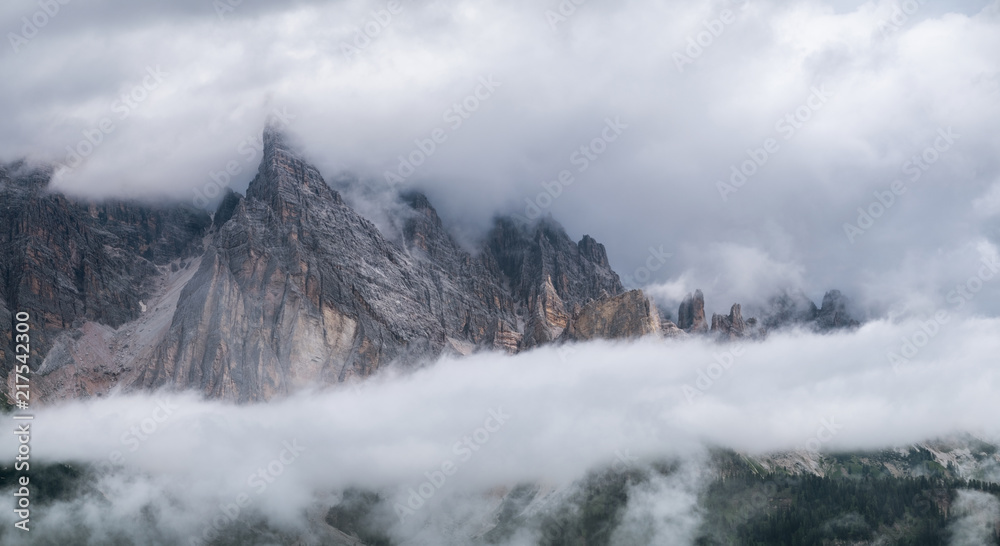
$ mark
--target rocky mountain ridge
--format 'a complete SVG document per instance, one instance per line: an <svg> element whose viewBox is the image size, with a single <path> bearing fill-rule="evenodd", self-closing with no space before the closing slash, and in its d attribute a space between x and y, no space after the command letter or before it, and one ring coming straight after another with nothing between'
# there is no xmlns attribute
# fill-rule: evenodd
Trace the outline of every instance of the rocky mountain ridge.
<svg viewBox="0 0 1000 546"><path fill-rule="evenodd" d="M653 335L670 337L709 332L721 339L758 338L785 324L811 321L820 331L852 325L841 294L830 292L820 308L783 300L761 321L742 318L739 304L726 316L705 317L703 296L699 290L680 305L677 325L663 318L641 290L627 292L610 266L604 246L586 234L577 243L550 217L531 224L509 217L499 217L476 252L466 251L446 229L426 196L414 191L399 196L406 209L399 240L390 240L332 189L314 167L290 149L281 133L269 129L263 134L264 158L245 196L228 192L212 215L182 204L157 206L121 201L90 203L68 198L45 188L52 173L17 163L0 168L0 256L0 318L9 321L11 313L27 309L32 315L32 357L37 367L36 388L43 399L99 396L113 389L194 389L210 397L242 402L265 400L300 388L365 378L391 362L414 363L448 353L466 354L479 350L523 351L546 343ZM10 328L4 328L2 352L10 348ZM2 373L9 376L10 359L4 354Z"/></svg>

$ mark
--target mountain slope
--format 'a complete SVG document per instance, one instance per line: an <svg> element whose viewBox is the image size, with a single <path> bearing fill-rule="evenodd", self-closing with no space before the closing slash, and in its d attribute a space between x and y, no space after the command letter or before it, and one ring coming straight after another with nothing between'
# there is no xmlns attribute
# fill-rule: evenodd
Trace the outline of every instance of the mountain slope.
<svg viewBox="0 0 1000 546"><path fill-rule="evenodd" d="M411 363L448 352L462 354L481 349L517 351L556 339L587 302L623 292L602 245L587 236L575 244L552 219L527 226L499 217L482 250L470 254L447 232L426 196L412 191L401 198L410 212L403 222L402 241L388 240L376 226L352 209L309 163L290 149L281 133L268 129L263 136L264 157L245 197L227 193L213 217L181 205L153 207L121 202L83 203L46 190L49 172L19 170L15 178L2 170L6 209L3 216L4 289L0 303L11 312L27 307L40 317L35 355L38 395L50 399L100 395L116 387L193 389L212 397L244 402L268 399L303 387L336 383L370 375L390 362Z"/></svg>
<svg viewBox="0 0 1000 546"><path fill-rule="evenodd" d="M425 194L404 192L394 209L392 239L355 209L275 130L264 130L262 161L245 197L227 192L213 216L181 204L146 205L120 201L94 203L75 200L46 189L51 173L15 163L0 170L0 193L4 199L0 219L0 314L6 320L22 309L32 314L35 390L42 399L99 396L114 389L192 389L214 398L243 402L266 400L305 387L326 385L367 377L394 361L402 365L481 350L521 351L548 343L577 340L712 333L719 340L761 337L755 318L744 321L736 304L729 316L713 316L710 332L701 291L684 300L678 313L679 328L661 317L641 291L626 293L617 274L611 269L604 246L587 235L575 243L551 217L530 223L499 216L477 249L467 250L448 232ZM831 291L819 309L812 304L800 318L825 330L853 325L843 296ZM801 319L786 311L769 321L776 325ZM4 328L4 352L10 347L10 327ZM1 372L9 376L8 357Z"/></svg>

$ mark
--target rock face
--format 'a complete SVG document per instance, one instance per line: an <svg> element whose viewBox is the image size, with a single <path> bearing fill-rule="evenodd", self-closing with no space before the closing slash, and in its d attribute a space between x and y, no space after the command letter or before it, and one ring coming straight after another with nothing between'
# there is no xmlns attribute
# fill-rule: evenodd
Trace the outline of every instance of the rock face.
<svg viewBox="0 0 1000 546"><path fill-rule="evenodd" d="M807 323L815 320L818 313L817 306L800 291L786 292L772 297L768 303L768 308L763 310L763 326L770 330L780 328L787 325Z"/></svg>
<svg viewBox="0 0 1000 546"><path fill-rule="evenodd" d="M523 347L528 348L556 339L565 330L570 315L575 314L583 305L600 298L619 294L624 291L619 278L610 268L604 247L585 234L579 244L570 240L563 229L551 219L544 219L533 225L526 225L506 217L497 220L487 239L483 253L484 264L510 292L513 299L521 304L518 310L525 323Z"/></svg>
<svg viewBox="0 0 1000 546"><path fill-rule="evenodd" d="M616 296L608 297L589 303L574 317L566 335L567 339L581 341L597 339L625 339L661 333L659 314L650 300L638 289Z"/></svg>
<svg viewBox="0 0 1000 546"><path fill-rule="evenodd" d="M823 305L819 308L801 292L787 292L771 298L766 308L759 311L763 319L750 318L744 319L742 315L742 306L738 303L733 305L728 315L713 314L710 329L704 323L704 297L699 289L693 295L689 294L681 303L678 312L678 328L689 333L702 333L709 331L721 340L749 339L762 339L770 332L784 328L798 326L822 333L856 327L861 323L850 316L848 299L839 291L833 289L824 296Z"/></svg>
<svg viewBox="0 0 1000 546"><path fill-rule="evenodd" d="M712 333L723 339L732 340L747 337L749 333L747 325L742 317L740 304L733 304L729 316L713 314L711 329Z"/></svg>
<svg viewBox="0 0 1000 546"><path fill-rule="evenodd" d="M406 362L439 354L452 340L480 347L518 349L514 303L486 273L486 268L461 250L442 228L436 214L424 197L410 197L416 213L404 230L411 253L384 238L377 228L350 208L324 181L317 170L288 149L280 134L269 131L264 134L264 157L257 175L203 257L200 269L181 294L170 331L154 352L153 362L136 378L136 386L153 388L165 385L194 388L214 397L243 401L262 400L307 385L331 383L367 376L394 359Z"/></svg>
<svg viewBox="0 0 1000 546"><path fill-rule="evenodd" d="M649 334L678 337L709 332L703 293L697 290L680 305L677 325L662 317L640 290L625 293L619 278L610 267L604 246L585 234L577 243L550 217L530 224L513 218L498 217L478 248L467 250L456 242L425 195L410 191L393 204L391 239L357 211L273 130L263 134L263 159L245 197L228 191L212 216L183 204L146 205L124 201L84 202L45 189L52 173L17 163L0 167L0 352L0 372L10 383L11 314L27 310L32 316L33 390L42 400L103 395L111 389L194 389L210 397L243 402L265 400L303 387L335 383L368 376L393 361L405 365L447 353L468 354L477 350L520 351L555 341L637 337ZM821 329L852 325L843 295L831 292L820 309L807 308L806 315ZM738 304L727 316L713 316L712 330L724 340L756 335L755 322L742 318ZM796 314L774 314L776 324Z"/></svg>
<svg viewBox="0 0 1000 546"><path fill-rule="evenodd" d="M850 304L847 298L838 290L833 290L826 293L819 308L801 292L787 292L771 298L767 307L762 312L764 328L769 331L795 326L799 326L819 332L829 332L847 328L853 328L859 326L860 322L852 317L849 311Z"/></svg>
<svg viewBox="0 0 1000 546"><path fill-rule="evenodd" d="M25 311L30 313L32 360L36 366L49 351L59 333L91 321L117 327L136 318L141 312L142 301L148 297L159 266L202 253L202 240L211 223L210 215L183 205L156 207L121 201L94 203L75 201L44 189L52 172L16 163L0 168L0 305L0 311L9 322L11 313ZM4 348L10 347L10 327L3 327ZM0 364L0 373L8 373L11 359L5 357Z"/></svg>
<svg viewBox="0 0 1000 546"><path fill-rule="evenodd" d="M817 328L821 331L828 331L846 328L853 328L860 325L860 322L851 317L848 311L848 307L849 303L846 297L838 290L832 290L825 294L823 300L822 305L816 315L815 322Z"/></svg>
<svg viewBox="0 0 1000 546"><path fill-rule="evenodd" d="M696 290L694 294L688 294L679 306L677 326L686 332L701 333L708 331L709 327L708 323L706 322L704 306L705 306L704 296L701 290Z"/></svg>
<svg viewBox="0 0 1000 546"><path fill-rule="evenodd" d="M685 338L688 334L682 330L673 322L669 320L664 320L661 316L660 324L661 328L661 332L664 338Z"/></svg>
<svg viewBox="0 0 1000 546"><path fill-rule="evenodd" d="M212 219L213 228L218 229L223 225L231 218L242 199L240 195L226 187L226 192L223 198L220 202Z"/></svg>
<svg viewBox="0 0 1000 546"><path fill-rule="evenodd" d="M195 389L211 397L237 401L265 400L303 386L334 383L368 375L391 362L409 363L450 351L465 354L477 349L517 351L560 338L574 314L596 299L623 293L603 246L587 236L575 244L551 218L531 225L500 217L475 255L457 245L424 195L412 192L401 197L407 208L400 241L390 241L328 186L317 170L288 148L280 134L269 130L264 133L264 158L244 197L227 192L213 217L180 205L158 208L118 202L80 203L44 190L50 173L2 170L4 209L3 317L24 306L40 316L37 390L47 398L99 395L115 385L136 389L164 388Z"/></svg>

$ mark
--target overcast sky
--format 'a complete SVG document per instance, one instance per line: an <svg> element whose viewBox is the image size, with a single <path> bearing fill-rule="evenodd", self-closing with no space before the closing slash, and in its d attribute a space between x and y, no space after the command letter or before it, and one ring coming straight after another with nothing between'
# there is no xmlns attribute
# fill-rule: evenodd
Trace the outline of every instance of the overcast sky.
<svg viewBox="0 0 1000 546"><path fill-rule="evenodd" d="M752 303L783 287L800 287L817 301L828 288L840 288L874 312L925 313L950 306L947 293L978 274L981 258L995 256L1000 227L1000 1L915 2L587 1L570 11L555 0L389 2L242 2L228 11L224 0L69 2L49 17L36 2L21 0L0 6L0 27L7 37L1 55L0 158L70 163L55 184L70 193L193 200L230 161L240 170L230 184L245 189L260 159L251 148L267 117L282 112L291 136L328 179L347 171L379 183L437 129L444 139L401 185L425 189L448 222L477 236L495 213L525 213L528 198L562 222L575 239L587 233L606 244L614 267L634 286L646 286L667 306L693 288L704 288L710 311L723 312L735 301ZM844 229L896 181L902 193L852 241ZM1000 284L987 282L964 309L994 315L1000 312ZM728 190L734 165L754 173ZM586 164L572 153L585 144L597 151ZM453 105L464 102L476 110L457 117ZM79 166L66 147L89 153ZM573 173L572 185L557 183L562 170ZM649 250L661 248L672 256L663 263ZM906 163L923 154L921 167Z"/></svg>
<svg viewBox="0 0 1000 546"><path fill-rule="evenodd" d="M64 164L54 185L69 194L194 202L229 165L232 188L244 190L260 159L255 143L268 117L285 127L292 140L329 180L349 171L379 187L404 156L424 160L396 186L422 188L465 241L481 235L495 213L552 213L576 239L588 233L606 245L615 270L669 307L695 287L705 290L709 312L724 312L736 301L754 305L782 288L801 288L817 302L827 288L840 288L872 314L891 314L856 331L824 336L789 331L749 347L711 384L697 382L731 347L696 339L675 342L595 343L569 349L550 347L512 357L486 353L459 361L446 360L417 373L319 394L305 393L264 406L232 406L180 396L168 422L131 452L125 431L153 415L158 400L151 394L71 403L38 411L39 460L103 462L118 448L142 478L105 477L111 510L83 511L75 500L55 504L44 516L49 529L77 529L77 516L93 530L132 524L150 502L181 529L197 528L246 487L246 477L296 438L307 448L259 501L274 523L295 525L316 495L353 484L402 494L453 455L452 443L484 425L490 411L505 407L511 417L448 486L447 498L517 481L568 482L626 452L643 464L659 456L698 461L709 444L755 453L818 446L824 450L878 449L966 431L997 439L997 317L1000 311L1000 93L1000 1L660 1L548 0L265 2L261 0L71 1L48 14L36 0L1 4L0 158ZM698 479L656 486L677 493L677 519L693 525ZM818 435L825 422L839 427L826 441ZM14 437L5 435L0 445L9 454ZM928 328L924 347L908 349ZM933 325L921 317L944 312Z"/></svg>

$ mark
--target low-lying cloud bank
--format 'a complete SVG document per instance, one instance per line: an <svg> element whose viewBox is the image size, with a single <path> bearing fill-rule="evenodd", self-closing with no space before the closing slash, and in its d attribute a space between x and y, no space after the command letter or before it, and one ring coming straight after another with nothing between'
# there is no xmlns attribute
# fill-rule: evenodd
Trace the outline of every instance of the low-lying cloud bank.
<svg viewBox="0 0 1000 546"><path fill-rule="evenodd" d="M882 448L925 440L959 431L996 439L1000 430L1000 386L995 355L1000 353L1000 319L956 318L935 328L927 321L869 323L856 331L832 335L792 332L777 334L762 343L719 345L704 340L607 342L544 348L515 356L483 354L461 359L447 359L412 373L387 373L368 382L331 391L302 393L267 404L240 407L200 399L194 395L142 394L72 402L38 411L33 423L32 463L77 461L95 464L105 470L125 466L101 482L110 507L71 511L59 504L37 518L39 530L84 522L96 528L129 528L152 513L160 528L199 530L243 494L274 526L296 528L311 508L348 486L396 492L403 503L408 490L430 481L441 498L477 494L495 487L527 482L566 485L597 468L621 462L641 464L662 457L698 462L709 445L756 453L795 449L845 450ZM2 452L14 455L16 439L9 435L0 439ZM629 514L630 518L657 518L656 505L645 514ZM649 496L666 486L655 481L642 493ZM13 515L0 511L4 526Z"/></svg>

